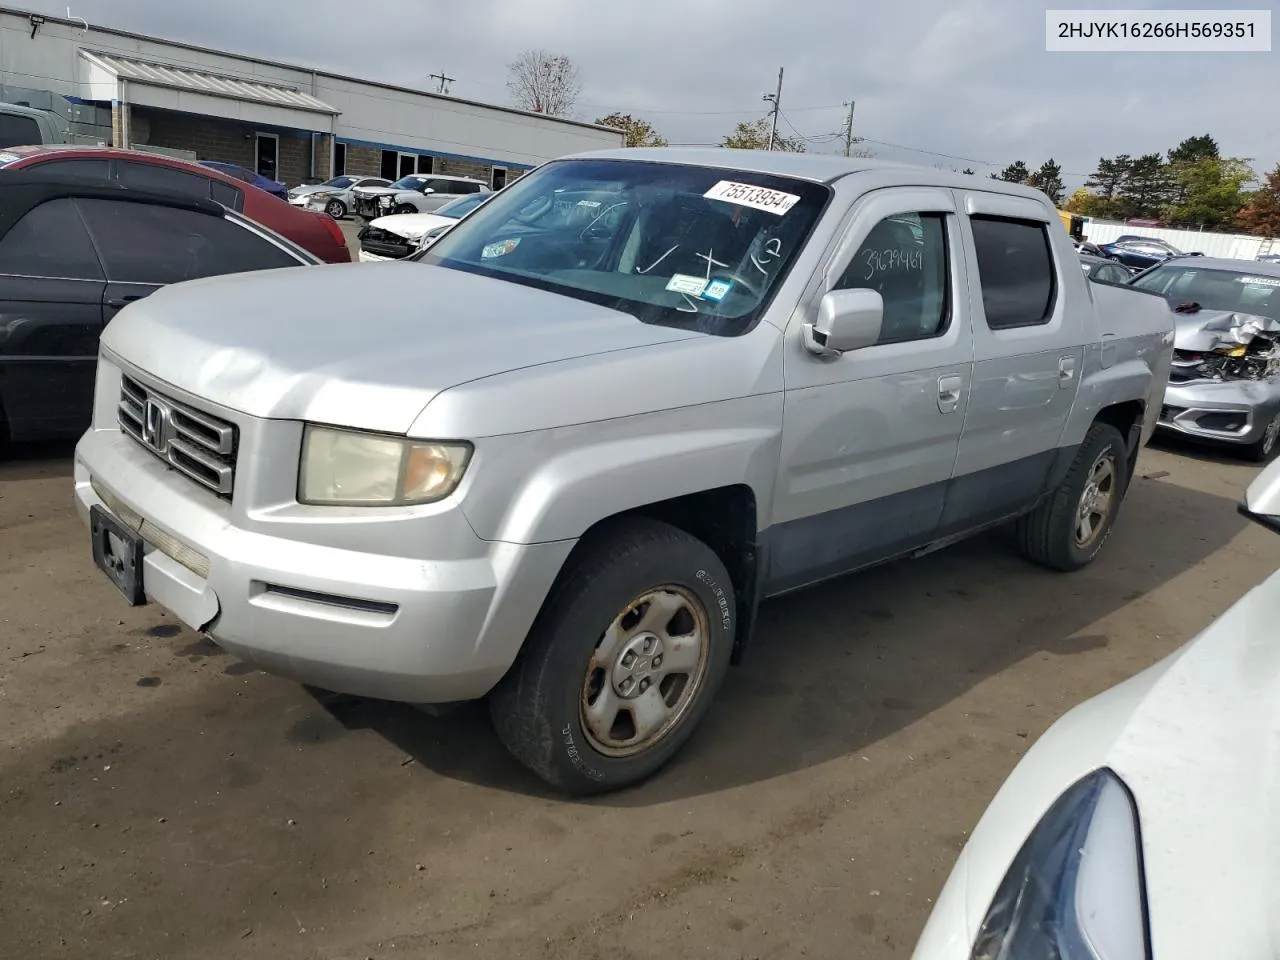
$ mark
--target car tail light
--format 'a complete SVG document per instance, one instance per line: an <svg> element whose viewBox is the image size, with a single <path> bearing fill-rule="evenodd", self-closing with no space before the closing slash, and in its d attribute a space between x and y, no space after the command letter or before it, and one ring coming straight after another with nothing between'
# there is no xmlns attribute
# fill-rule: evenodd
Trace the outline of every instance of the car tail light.
<svg viewBox="0 0 1280 960"><path fill-rule="evenodd" d="M337 223L330 217L324 213L323 218L325 227L340 249L347 250L347 242L345 237Z"/></svg>

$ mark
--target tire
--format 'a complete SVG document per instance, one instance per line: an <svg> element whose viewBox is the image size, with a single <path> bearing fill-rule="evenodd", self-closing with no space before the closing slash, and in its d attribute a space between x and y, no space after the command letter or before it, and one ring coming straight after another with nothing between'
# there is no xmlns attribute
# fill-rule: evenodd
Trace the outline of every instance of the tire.
<svg viewBox="0 0 1280 960"><path fill-rule="evenodd" d="M409 204L400 204L395 206L392 212L395 214L407 214L420 212L415 207Z"/></svg>
<svg viewBox="0 0 1280 960"><path fill-rule="evenodd" d="M326 206L326 211L330 217L336 221L344 219L348 213L346 204L342 201L337 199L329 200Z"/></svg>
<svg viewBox="0 0 1280 960"><path fill-rule="evenodd" d="M1276 452L1277 446L1280 446L1280 412L1277 412L1260 440L1244 448L1246 457L1254 462L1263 463L1269 461Z"/></svg>
<svg viewBox="0 0 1280 960"><path fill-rule="evenodd" d="M708 546L677 528L645 518L619 524L580 544L543 607L514 666L489 696L490 711L497 735L513 756L552 786L573 797L604 793L639 783L655 773L674 757L704 718L727 671L737 623L733 587L724 565ZM657 711L654 729L642 732L635 708L642 703ZM681 657L688 671L660 669L662 657ZM702 636L701 645L687 638ZM612 636L613 648L604 654Z"/></svg>
<svg viewBox="0 0 1280 960"><path fill-rule="evenodd" d="M1089 430L1062 482L1047 500L1017 522L1015 530L1021 553L1035 563L1060 571L1072 571L1084 567L1094 559L1108 538L1128 484L1128 460L1122 435L1113 427L1104 423L1094 423ZM1091 480L1099 484L1097 494L1107 493L1105 508L1099 509L1099 500L1094 497L1087 539L1081 539L1084 497L1095 495Z"/></svg>

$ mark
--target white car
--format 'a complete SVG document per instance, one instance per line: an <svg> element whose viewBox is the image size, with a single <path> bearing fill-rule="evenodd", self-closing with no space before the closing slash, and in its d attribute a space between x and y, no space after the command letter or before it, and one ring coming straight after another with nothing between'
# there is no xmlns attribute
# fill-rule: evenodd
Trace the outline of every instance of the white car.
<svg viewBox="0 0 1280 960"><path fill-rule="evenodd" d="M299 186L291 189L288 194L290 204L314 210L323 210L336 220L344 219L353 206L353 190L358 187L367 188L387 187L391 181L380 177L362 177L350 175L342 175L320 184Z"/></svg>
<svg viewBox="0 0 1280 960"><path fill-rule="evenodd" d="M433 213L395 214L375 219L361 229L358 235L361 243L359 261L374 262L400 259L420 249L425 249L467 214L491 197L492 193L469 195L450 202Z"/></svg>
<svg viewBox="0 0 1280 960"><path fill-rule="evenodd" d="M368 221L380 216L418 212L431 213L458 198L476 194L488 194L493 192L488 184L474 178L431 174L409 174L389 185L378 187L361 187L354 190L351 210Z"/></svg>
<svg viewBox="0 0 1280 960"><path fill-rule="evenodd" d="M959 857L912 956L916 960L1204 960L1209 957L1274 958L1280 933L1275 869L1280 730L1280 575L1279 571L1251 591L1198 636L1157 664L1066 714L1032 747L998 792ZM1240 512L1280 533L1280 461L1261 472L1249 488Z"/></svg>

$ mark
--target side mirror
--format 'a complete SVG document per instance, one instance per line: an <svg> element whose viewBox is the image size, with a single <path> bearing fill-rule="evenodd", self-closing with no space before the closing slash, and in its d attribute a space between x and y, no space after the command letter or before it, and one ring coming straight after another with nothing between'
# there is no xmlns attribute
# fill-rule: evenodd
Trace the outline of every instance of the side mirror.
<svg viewBox="0 0 1280 960"><path fill-rule="evenodd" d="M817 320L804 324L802 329L805 348L818 356L832 357L850 351L874 345L880 337L884 311L883 300L879 292L867 289L830 290L819 303Z"/></svg>
<svg viewBox="0 0 1280 960"><path fill-rule="evenodd" d="M1275 532L1280 533L1280 460L1274 461L1258 475L1247 489L1244 500L1238 506L1239 512L1246 517Z"/></svg>
<svg viewBox="0 0 1280 960"><path fill-rule="evenodd" d="M434 188L426 187L428 188L424 188L423 193L425 195L429 195L435 193Z"/></svg>

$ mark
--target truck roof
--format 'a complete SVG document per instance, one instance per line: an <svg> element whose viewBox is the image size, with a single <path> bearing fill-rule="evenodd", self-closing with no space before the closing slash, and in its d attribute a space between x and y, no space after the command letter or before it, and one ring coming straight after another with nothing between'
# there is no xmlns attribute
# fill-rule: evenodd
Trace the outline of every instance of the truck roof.
<svg viewBox="0 0 1280 960"><path fill-rule="evenodd" d="M751 172L789 177L827 184L848 175L871 172L889 174L900 172L904 185L935 185L992 192L1044 200L1046 195L1034 188L975 175L957 173L919 165L868 158L847 158L839 155L717 148L652 147L597 150L574 155L568 159L616 159L738 169Z"/></svg>

